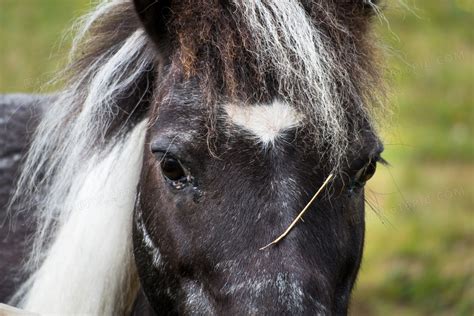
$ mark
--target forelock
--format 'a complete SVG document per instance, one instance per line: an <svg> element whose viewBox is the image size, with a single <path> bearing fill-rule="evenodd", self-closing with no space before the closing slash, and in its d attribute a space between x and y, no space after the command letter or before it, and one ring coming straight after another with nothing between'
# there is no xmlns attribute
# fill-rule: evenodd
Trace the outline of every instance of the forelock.
<svg viewBox="0 0 474 316"><path fill-rule="evenodd" d="M202 87L204 98L210 109L210 118L214 117L222 103L239 104L243 107L258 104L268 104L277 99L295 109L301 116L301 122L311 131L315 146L324 149L327 161L337 168L351 141L356 140L360 129L371 129L370 103L377 90L374 86L378 80L373 65L371 47L366 30L369 19L364 19L347 9L342 13L337 12L340 6L324 1L308 4L303 2L286 0L252 1L190 1L186 0L172 5L173 16L170 28L171 38L175 38L176 52L171 58L174 64L178 65L187 78L198 77ZM210 125L213 131L213 121Z"/></svg>

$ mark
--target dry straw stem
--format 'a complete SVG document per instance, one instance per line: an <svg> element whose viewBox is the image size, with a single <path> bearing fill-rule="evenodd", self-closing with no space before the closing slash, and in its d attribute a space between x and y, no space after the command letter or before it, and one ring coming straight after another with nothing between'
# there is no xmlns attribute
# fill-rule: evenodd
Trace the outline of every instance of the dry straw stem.
<svg viewBox="0 0 474 316"><path fill-rule="evenodd" d="M288 235L288 234L291 230L302 217L304 214L309 208L316 198L329 182L333 177L333 174L330 174L318 190L307 204L299 214L288 227L280 236L267 245L259 249L263 250L272 245L276 244Z"/></svg>

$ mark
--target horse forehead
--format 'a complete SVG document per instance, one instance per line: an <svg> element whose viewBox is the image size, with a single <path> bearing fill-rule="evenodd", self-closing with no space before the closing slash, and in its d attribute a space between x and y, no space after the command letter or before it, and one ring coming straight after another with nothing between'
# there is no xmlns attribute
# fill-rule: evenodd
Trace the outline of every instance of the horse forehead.
<svg viewBox="0 0 474 316"><path fill-rule="evenodd" d="M226 115L225 119L233 127L237 127L252 135L257 141L265 145L272 143L282 135L289 130L298 127L302 121L302 115L294 108L287 103L280 101L273 101L272 103L264 104L245 105L232 103L223 105L223 108Z"/></svg>

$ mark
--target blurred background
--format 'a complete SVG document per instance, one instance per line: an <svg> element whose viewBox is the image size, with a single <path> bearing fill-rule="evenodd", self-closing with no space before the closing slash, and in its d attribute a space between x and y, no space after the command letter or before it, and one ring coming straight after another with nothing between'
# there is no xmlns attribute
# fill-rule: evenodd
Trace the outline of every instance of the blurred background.
<svg viewBox="0 0 474 316"><path fill-rule="evenodd" d="M474 0L406 1L402 2L386 0L383 15L375 20L375 27L381 40L387 63L386 77L389 84L389 105L393 112L391 118L385 121L381 131L386 145L384 158L390 162L390 167L381 167L367 188L367 230L365 254L351 309L351 315L474 315L474 146L473 137L474 115L473 110L474 92ZM90 8L90 0L0 0L0 93L13 92L42 92L52 90L44 85L64 63L70 38L64 36L74 20Z"/></svg>

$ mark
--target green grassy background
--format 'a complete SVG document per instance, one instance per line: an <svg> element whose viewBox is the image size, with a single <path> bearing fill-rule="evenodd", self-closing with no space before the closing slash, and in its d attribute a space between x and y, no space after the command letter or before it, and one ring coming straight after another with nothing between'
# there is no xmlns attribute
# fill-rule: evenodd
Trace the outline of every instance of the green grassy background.
<svg viewBox="0 0 474 316"><path fill-rule="evenodd" d="M386 144L385 158L392 164L390 168L381 168L368 186L367 197L376 212L368 207L366 248L364 260L352 304L351 315L472 315L474 311L474 152L473 134L474 48L474 9L472 0L405 1L410 9L386 0L385 17L376 20L377 32L383 41L388 66L386 76L389 81L389 104L393 111L392 119L385 121L382 133ZM43 90L44 84L64 62L69 40L63 36L73 19L86 12L90 4L88 0L0 0L0 92L31 92Z"/></svg>

